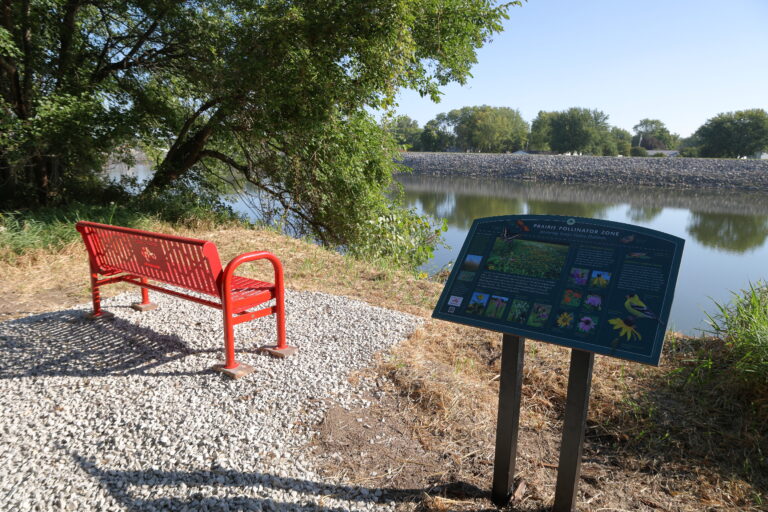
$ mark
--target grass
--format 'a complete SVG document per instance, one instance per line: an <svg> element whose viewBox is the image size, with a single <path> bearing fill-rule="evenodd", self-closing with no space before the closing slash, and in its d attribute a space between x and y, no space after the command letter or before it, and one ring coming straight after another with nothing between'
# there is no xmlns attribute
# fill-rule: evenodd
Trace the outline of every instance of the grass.
<svg viewBox="0 0 768 512"><path fill-rule="evenodd" d="M721 356L725 356L725 362L732 376L750 393L765 393L764 397L768 403L768 284L759 281L756 285L750 285L749 289L734 294L730 304L716 304L720 313L709 317L709 322L714 334L724 341L724 347L719 351Z"/></svg>
<svg viewBox="0 0 768 512"><path fill-rule="evenodd" d="M122 204L115 202L105 205L75 203L67 206L42 208L34 210L0 212L0 261L13 263L21 256L41 251L56 252L79 240L79 235L74 228L76 221L85 220L141 229L157 229L170 224L197 229L209 228L216 225L235 225L243 223L233 213L222 210L214 211L197 208L194 203L186 207L178 201L139 201L134 199Z"/></svg>

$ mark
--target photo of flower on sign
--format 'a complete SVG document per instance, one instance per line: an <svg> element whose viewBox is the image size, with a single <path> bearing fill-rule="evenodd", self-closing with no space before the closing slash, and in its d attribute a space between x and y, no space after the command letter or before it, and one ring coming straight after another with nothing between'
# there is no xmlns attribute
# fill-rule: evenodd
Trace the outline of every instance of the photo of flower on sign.
<svg viewBox="0 0 768 512"><path fill-rule="evenodd" d="M684 244L682 239L650 229L602 220L553 216L519 215L476 219L471 228L434 312L433 317L649 364L658 364Z"/></svg>

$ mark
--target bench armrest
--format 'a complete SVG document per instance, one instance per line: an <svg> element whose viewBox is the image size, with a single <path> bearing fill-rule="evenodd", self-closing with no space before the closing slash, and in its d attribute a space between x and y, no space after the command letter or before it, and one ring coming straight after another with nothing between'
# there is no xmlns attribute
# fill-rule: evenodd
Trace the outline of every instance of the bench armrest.
<svg viewBox="0 0 768 512"><path fill-rule="evenodd" d="M283 279L283 268L279 259L274 255L266 251L257 251L238 255L229 262L224 270L222 277L222 300L227 300L232 286L232 279L236 270L241 264L258 260L265 259L269 260L273 267L274 271L275 294L282 294L284 286Z"/></svg>

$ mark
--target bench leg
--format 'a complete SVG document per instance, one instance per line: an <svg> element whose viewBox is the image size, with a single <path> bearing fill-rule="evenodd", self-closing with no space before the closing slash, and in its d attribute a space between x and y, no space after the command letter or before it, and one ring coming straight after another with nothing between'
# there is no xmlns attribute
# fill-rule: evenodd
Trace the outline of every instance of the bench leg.
<svg viewBox="0 0 768 512"><path fill-rule="evenodd" d="M236 362L234 351L234 326L232 316L227 305L228 305L226 300L223 309L224 330L225 352L225 365L218 364L213 366L213 369L222 373L233 379L237 379L256 370L252 366L242 363Z"/></svg>
<svg viewBox="0 0 768 512"><path fill-rule="evenodd" d="M92 299L93 309L92 313L86 315L86 318L95 320L96 319L109 319L115 317L112 313L102 310L101 306L100 293L98 282L98 274L92 272L91 275Z"/></svg>
<svg viewBox="0 0 768 512"><path fill-rule="evenodd" d="M134 303L130 306L135 310L144 312L156 309L158 307L156 303L151 303L149 299L148 289L144 287L141 287L141 291L142 299L141 303ZM147 278L141 278L141 283L147 283Z"/></svg>
<svg viewBox="0 0 768 512"><path fill-rule="evenodd" d="M299 348L287 345L286 339L285 318L284 292L280 287L276 294L276 303L275 310L277 326L277 345L260 347L260 351L267 353L275 357L284 358L295 354Z"/></svg>

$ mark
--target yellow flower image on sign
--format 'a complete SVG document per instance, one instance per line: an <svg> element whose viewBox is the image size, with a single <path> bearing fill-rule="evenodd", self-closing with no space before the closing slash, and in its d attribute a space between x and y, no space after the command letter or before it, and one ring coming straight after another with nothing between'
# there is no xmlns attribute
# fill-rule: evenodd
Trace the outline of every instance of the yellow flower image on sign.
<svg viewBox="0 0 768 512"><path fill-rule="evenodd" d="M570 327L573 321L573 315L568 312L562 312L556 320L557 325L562 328Z"/></svg>
<svg viewBox="0 0 768 512"><path fill-rule="evenodd" d="M625 319L617 318L609 319L609 322L615 330L619 330L619 337L625 336L629 342L635 339L640 340L643 338L634 327L634 319L630 317Z"/></svg>

